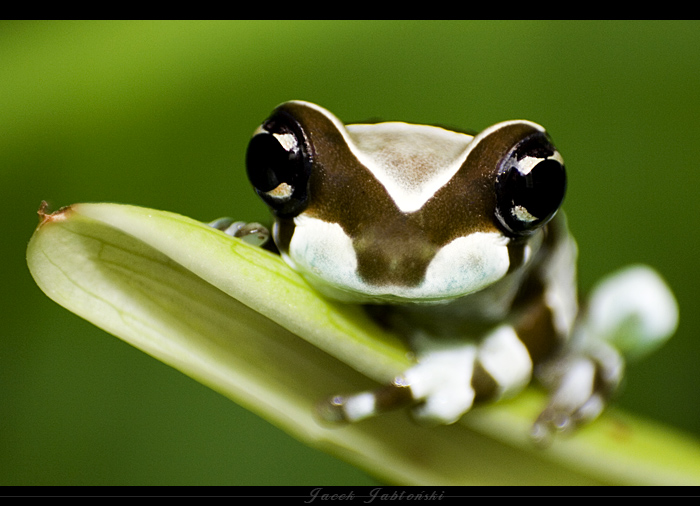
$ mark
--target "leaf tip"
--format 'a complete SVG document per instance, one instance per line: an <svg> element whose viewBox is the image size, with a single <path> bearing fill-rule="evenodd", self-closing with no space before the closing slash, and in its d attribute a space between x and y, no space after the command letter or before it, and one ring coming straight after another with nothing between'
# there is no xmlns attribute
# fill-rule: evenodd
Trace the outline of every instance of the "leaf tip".
<svg viewBox="0 0 700 506"><path fill-rule="evenodd" d="M49 205L46 200L42 200L37 213L39 217L39 223L38 228L40 228L46 224L50 222L62 221L66 219L68 214L72 210L72 206L66 206L61 208L56 211L52 212L48 212Z"/></svg>

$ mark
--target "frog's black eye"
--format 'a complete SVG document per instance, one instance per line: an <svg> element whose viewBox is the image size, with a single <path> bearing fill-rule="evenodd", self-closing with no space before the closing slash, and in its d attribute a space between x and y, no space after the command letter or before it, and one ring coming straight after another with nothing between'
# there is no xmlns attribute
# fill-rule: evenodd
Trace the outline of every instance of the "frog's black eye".
<svg viewBox="0 0 700 506"><path fill-rule="evenodd" d="M265 201L275 214L281 217L293 217L302 212L308 203L308 185L311 163L310 149L301 126L292 116L283 111L278 111L263 123L251 140L247 148L246 159L247 175L257 194Z"/></svg>
<svg viewBox="0 0 700 506"><path fill-rule="evenodd" d="M513 236L528 235L548 222L555 215L563 200L566 188L566 174L562 159L545 134L538 133L523 140L516 145L503 160L499 170L496 185L497 204L495 213L499 223L506 233Z"/></svg>

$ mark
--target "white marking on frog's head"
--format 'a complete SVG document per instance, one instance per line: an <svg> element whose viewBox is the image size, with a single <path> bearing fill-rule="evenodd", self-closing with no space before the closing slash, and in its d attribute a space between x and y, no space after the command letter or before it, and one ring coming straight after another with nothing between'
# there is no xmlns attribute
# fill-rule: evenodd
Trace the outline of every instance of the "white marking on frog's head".
<svg viewBox="0 0 700 506"><path fill-rule="evenodd" d="M398 122L389 122L376 124L355 124L347 126L349 147L357 159L370 170L373 175L385 188L398 208L405 213L417 211L442 187L452 178L464 162L473 136L426 125L417 125Z"/></svg>

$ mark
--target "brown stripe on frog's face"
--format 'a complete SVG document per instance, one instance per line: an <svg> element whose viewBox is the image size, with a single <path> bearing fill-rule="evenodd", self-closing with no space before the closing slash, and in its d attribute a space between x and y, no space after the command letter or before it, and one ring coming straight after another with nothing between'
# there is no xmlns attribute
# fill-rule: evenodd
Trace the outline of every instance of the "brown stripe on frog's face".
<svg viewBox="0 0 700 506"><path fill-rule="evenodd" d="M278 216L273 234L284 259L326 295L353 301L441 300L462 296L479 290L501 279L510 269L509 245L522 249L527 234L513 241L517 234L503 225L496 211L500 204L497 183L505 162L524 139L545 135L542 127L522 120L497 124L474 137L436 127L398 123L343 125L333 114L315 105L303 102L288 102L278 107L253 140L262 147L249 148L248 170L256 190ZM273 167L272 175L257 181L255 162L271 134L288 149L291 169L288 174Z"/></svg>

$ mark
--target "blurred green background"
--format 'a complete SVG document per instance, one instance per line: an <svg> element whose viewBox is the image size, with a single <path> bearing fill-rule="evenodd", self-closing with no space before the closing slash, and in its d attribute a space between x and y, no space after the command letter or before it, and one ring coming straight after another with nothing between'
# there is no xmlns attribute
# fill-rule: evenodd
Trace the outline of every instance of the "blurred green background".
<svg viewBox="0 0 700 506"><path fill-rule="evenodd" d="M0 22L0 189L2 200L2 329L0 343L0 485L374 484L376 480L346 464L302 445L221 396L92 326L49 300L32 281L24 260L26 244L37 222L36 211L42 198L56 207L78 202L122 202L173 211L206 221L227 214L247 221L267 218L267 210L248 187L242 164L249 135L279 102L300 98L321 104L347 122L373 118L452 125L477 130L506 119L525 118L546 125L567 163L570 184L565 206L580 248L580 281L584 290L605 273L635 261L654 265L673 286L681 307L680 330L664 349L629 368L627 387L617 405L696 435L700 434L700 394L698 285L700 150L700 24L696 22L382 22L235 21L231 22L4 22Z"/></svg>

